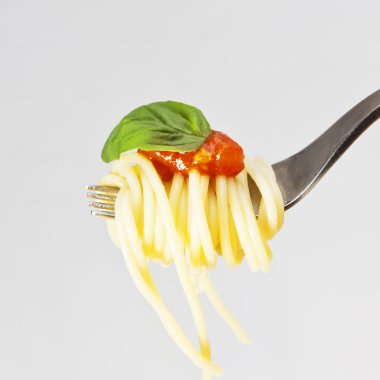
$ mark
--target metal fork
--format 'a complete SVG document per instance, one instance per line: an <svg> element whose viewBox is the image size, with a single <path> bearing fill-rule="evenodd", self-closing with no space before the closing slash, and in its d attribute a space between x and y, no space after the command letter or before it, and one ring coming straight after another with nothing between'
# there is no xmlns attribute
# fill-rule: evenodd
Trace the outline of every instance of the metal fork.
<svg viewBox="0 0 380 380"><path fill-rule="evenodd" d="M90 211L92 215L107 218L115 218L115 202L116 198L119 188L112 186L108 186L88 185L87 188L87 197L93 199L89 204L90 208L91 207L95 209Z"/></svg>
<svg viewBox="0 0 380 380"><path fill-rule="evenodd" d="M292 207L307 195L310 191L359 136L380 117L380 89L359 103L344 115L318 138L301 151L286 159L272 165L283 196L286 210ZM96 199L90 203L90 207L96 209L91 211L92 215L108 218L114 218L114 204L119 188L110 186L88 186L87 197ZM260 199L260 194L254 182L249 179L249 188L254 208L257 212Z"/></svg>

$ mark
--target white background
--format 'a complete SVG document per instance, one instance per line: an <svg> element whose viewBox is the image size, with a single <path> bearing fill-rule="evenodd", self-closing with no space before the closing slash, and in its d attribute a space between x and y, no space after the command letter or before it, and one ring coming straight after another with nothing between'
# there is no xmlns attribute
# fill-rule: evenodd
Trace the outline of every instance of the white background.
<svg viewBox="0 0 380 380"><path fill-rule="evenodd" d="M304 147L356 103L380 87L380 1L218 1L214 0L168 1L42 1L0 0L0 188L1 196L0 231L0 378L6 380L51 380L200 379L200 373L170 340L153 312L134 288L117 249L110 243L103 221L89 216L84 187L100 178L109 168L100 159L100 151L109 132L126 113L143 103L170 99L186 102L202 109L214 129L225 131L242 144L247 155L261 154L274 163ZM270 275L250 274L245 262L239 269L227 270L221 262L212 275L218 289L254 340L251 347L240 346L208 304L204 303L216 363L224 367L224 379L263 380L380 379L380 315L379 158L380 130L379 123L362 136L304 201L287 213L285 227L272 243L274 258ZM155 271L163 295L194 341L192 321L173 268Z"/></svg>

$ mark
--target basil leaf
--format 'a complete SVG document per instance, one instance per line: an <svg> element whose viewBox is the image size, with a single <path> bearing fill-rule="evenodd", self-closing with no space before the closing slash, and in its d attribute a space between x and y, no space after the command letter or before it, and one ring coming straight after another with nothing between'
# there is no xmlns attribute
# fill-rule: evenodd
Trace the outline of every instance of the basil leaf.
<svg viewBox="0 0 380 380"><path fill-rule="evenodd" d="M210 126L203 114L200 110L192 106L177 102L171 101L157 102L142 106L134 110L124 117L111 133L108 138L103 148L102 155L103 161L108 162L118 159L123 152L138 148L146 150L181 151L193 151L200 147L211 132Z"/></svg>

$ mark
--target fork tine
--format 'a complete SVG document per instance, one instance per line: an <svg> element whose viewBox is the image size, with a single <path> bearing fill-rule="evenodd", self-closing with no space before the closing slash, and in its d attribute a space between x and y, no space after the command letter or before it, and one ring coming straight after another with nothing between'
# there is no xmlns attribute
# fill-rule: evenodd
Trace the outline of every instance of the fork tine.
<svg viewBox="0 0 380 380"><path fill-rule="evenodd" d="M107 210L114 211L115 209L115 207L113 203L107 203L92 201L90 201L89 204L89 206L97 209L103 210Z"/></svg>
<svg viewBox="0 0 380 380"><path fill-rule="evenodd" d="M109 186L93 185L89 185L85 188L90 192L103 193L107 194L111 194L116 195L119 191L120 190L119 187L113 186Z"/></svg>
<svg viewBox="0 0 380 380"><path fill-rule="evenodd" d="M91 215L96 216L97 216L109 219L114 219L115 217L115 216L114 212L107 211L103 210L91 210Z"/></svg>
<svg viewBox="0 0 380 380"><path fill-rule="evenodd" d="M116 199L116 195L112 195L108 194L93 192L87 192L87 197L90 198L100 200L105 202L114 203Z"/></svg>

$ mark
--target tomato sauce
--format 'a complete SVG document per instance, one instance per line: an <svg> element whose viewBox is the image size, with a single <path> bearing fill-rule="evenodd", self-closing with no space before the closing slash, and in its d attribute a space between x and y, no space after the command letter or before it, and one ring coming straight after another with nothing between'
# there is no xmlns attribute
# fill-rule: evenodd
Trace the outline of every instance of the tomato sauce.
<svg viewBox="0 0 380 380"><path fill-rule="evenodd" d="M187 177L190 171L196 168L200 173L212 176L222 175L229 176L236 176L244 167L244 156L243 149L233 140L224 133L216 131L212 131L212 133L196 151L186 152L177 152L150 150L149 151L139 150L138 152L151 160L162 179L166 181L171 179L174 173L179 173Z"/></svg>

